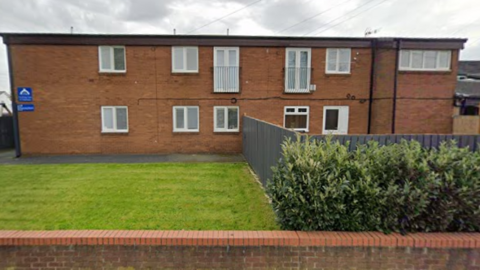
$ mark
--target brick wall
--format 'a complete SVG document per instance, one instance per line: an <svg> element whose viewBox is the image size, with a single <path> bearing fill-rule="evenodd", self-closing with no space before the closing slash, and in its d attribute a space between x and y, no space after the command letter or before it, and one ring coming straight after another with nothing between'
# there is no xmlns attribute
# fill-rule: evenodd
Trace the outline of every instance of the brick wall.
<svg viewBox="0 0 480 270"><path fill-rule="evenodd" d="M454 96L456 85L456 77L458 65L458 51L452 51L452 60L451 72L410 72L400 71L398 82L396 130L397 134L418 133L428 133L447 134L453 132L453 117L452 112L453 102L452 97Z"/></svg>
<svg viewBox="0 0 480 270"><path fill-rule="evenodd" d="M326 48L312 48L312 83L317 85L317 91L311 94L284 94L285 47L240 47L240 94L213 94L213 46L199 46L199 74L171 74L171 46L126 46L127 73L123 74L102 74L98 72L98 46L32 45L11 45L15 87L33 87L35 111L19 113L20 134L22 151L25 155L43 154L146 153L241 153L241 135L237 133L213 133L213 106L230 105L240 106L240 115L244 114L283 126L284 106L310 106L309 126L311 134L322 134L323 107L331 105L349 106L349 134L367 134L371 59L371 50L367 48L352 48L351 75L325 75ZM451 133L451 106L446 100L422 102L398 101L398 131L405 133ZM372 133L390 133L392 84L395 51L385 49L378 58L378 68L373 108ZM401 74L399 78L399 95L406 96L421 91L424 96L436 95L440 92L443 98L453 93L455 69L450 74ZM101 134L100 107L109 105L119 105L128 106L129 118L129 134ZM200 105L200 131L196 133L173 133L172 107L176 105ZM425 118L417 117L425 112L420 108L427 103L430 109ZM235 98L239 101L232 105L231 98ZM421 83L413 88L412 83Z"/></svg>
<svg viewBox="0 0 480 270"><path fill-rule="evenodd" d="M453 131L453 121L452 114L453 100L456 84L456 78L458 63L458 51L453 50L452 53L452 62L451 71L447 72L431 72L399 71L397 82L397 95L395 125L395 134L451 134ZM374 134L390 134L392 129L393 98L394 96L394 79L396 50L392 48L388 49L383 48L377 50L376 61L375 86L373 94L372 113L372 123L371 132Z"/></svg>
<svg viewBox="0 0 480 270"><path fill-rule="evenodd" d="M480 269L480 235L473 233L447 233L413 234L404 237L397 234L386 235L378 233L317 232L265 231L260 232L224 231L63 231L38 232L0 231L0 269L174 269L409 269Z"/></svg>
<svg viewBox="0 0 480 270"><path fill-rule="evenodd" d="M347 94L354 95L357 99L368 98L369 82L370 51L366 49L353 49L352 74L344 76L325 76L325 63L326 49L312 49L312 82L318 86L314 94L283 94L284 78L285 48L270 48L250 47L240 48L241 84L241 94L213 94L213 47L199 47L199 74L171 74L171 47L126 46L127 74L98 74L98 48L94 46L51 46L13 45L12 49L15 86L28 86L33 88L36 112L19 114L22 148L23 154L100 153L190 153L213 152L222 153L241 152L241 134L221 134L213 132L213 106L226 105L240 106L240 115L245 113L283 126L283 106L310 106L310 125L312 133L322 133L323 105L350 105L350 133L366 133L368 104L346 99ZM101 134L100 105L127 105L129 110L129 134ZM200 105L200 133L179 134L172 132L172 108L176 105ZM231 98L238 98L236 105L231 103ZM258 98L272 98L264 101Z"/></svg>
<svg viewBox="0 0 480 270"><path fill-rule="evenodd" d="M376 69L374 75L374 86L372 108L371 133L376 134L390 134L391 132L393 105L393 97L395 62L395 56L396 52L395 49L377 49L377 53L375 61Z"/></svg>

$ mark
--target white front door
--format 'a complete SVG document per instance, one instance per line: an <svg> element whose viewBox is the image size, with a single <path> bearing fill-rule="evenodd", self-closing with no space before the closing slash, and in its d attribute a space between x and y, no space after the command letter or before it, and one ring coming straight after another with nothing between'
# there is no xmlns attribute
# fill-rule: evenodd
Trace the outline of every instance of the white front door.
<svg viewBox="0 0 480 270"><path fill-rule="evenodd" d="M349 110L349 106L324 106L323 115L323 134L348 134Z"/></svg>

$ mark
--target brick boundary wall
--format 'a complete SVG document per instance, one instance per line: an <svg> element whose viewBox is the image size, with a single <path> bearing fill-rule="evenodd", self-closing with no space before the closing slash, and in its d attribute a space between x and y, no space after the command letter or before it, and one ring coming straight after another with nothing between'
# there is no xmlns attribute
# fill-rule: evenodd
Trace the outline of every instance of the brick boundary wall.
<svg viewBox="0 0 480 270"><path fill-rule="evenodd" d="M103 231L0 231L0 269L170 269L473 269L480 269L480 233L420 233L403 236L395 233L387 235L376 232L353 233L347 232L305 232L283 231Z"/></svg>

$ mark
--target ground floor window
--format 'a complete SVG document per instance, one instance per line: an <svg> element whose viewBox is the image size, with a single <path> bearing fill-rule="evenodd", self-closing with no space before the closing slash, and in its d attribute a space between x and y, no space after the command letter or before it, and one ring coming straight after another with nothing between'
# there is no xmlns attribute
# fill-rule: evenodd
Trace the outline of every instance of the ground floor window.
<svg viewBox="0 0 480 270"><path fill-rule="evenodd" d="M225 107L215 106L214 109L214 132L239 132L239 107L229 106Z"/></svg>
<svg viewBox="0 0 480 270"><path fill-rule="evenodd" d="M284 127L290 129L292 129L297 131L301 131L308 132L309 122L309 109L308 105L303 107L285 107L284 110Z"/></svg>
<svg viewBox="0 0 480 270"><path fill-rule="evenodd" d="M325 106L323 113L323 134L348 134L349 106Z"/></svg>
<svg viewBox="0 0 480 270"><path fill-rule="evenodd" d="M106 133L115 132L128 132L128 110L127 106L101 106L102 128L102 132Z"/></svg>
<svg viewBox="0 0 480 270"><path fill-rule="evenodd" d="M199 132L199 106L173 106L173 132Z"/></svg>

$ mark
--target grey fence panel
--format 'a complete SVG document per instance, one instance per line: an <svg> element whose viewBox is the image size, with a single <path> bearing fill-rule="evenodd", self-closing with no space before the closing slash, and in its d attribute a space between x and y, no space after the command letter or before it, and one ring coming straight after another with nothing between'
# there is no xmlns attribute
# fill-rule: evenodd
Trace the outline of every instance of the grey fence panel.
<svg viewBox="0 0 480 270"><path fill-rule="evenodd" d="M13 118L10 116L4 116L0 117L0 149L3 149L14 148L13 124Z"/></svg>
<svg viewBox="0 0 480 270"><path fill-rule="evenodd" d="M460 147L463 145L464 145L465 140L464 137L465 136L458 135L454 135L453 138L453 140L455 140L457 145Z"/></svg>
<svg viewBox="0 0 480 270"><path fill-rule="evenodd" d="M412 140L414 140L418 142L423 146L425 147L424 144L425 146L424 141L424 136L420 135L414 135L413 137L412 135Z"/></svg>
<svg viewBox="0 0 480 270"><path fill-rule="evenodd" d="M271 179L272 172L271 167L275 165L282 156L282 150L281 145L286 138L296 139L296 133L268 123L244 116L243 119L243 153L246 159L252 168L259 177L265 187L267 179Z"/></svg>
<svg viewBox="0 0 480 270"><path fill-rule="evenodd" d="M453 135L446 135L445 137L445 141L450 141L454 139Z"/></svg>
<svg viewBox="0 0 480 270"><path fill-rule="evenodd" d="M436 148L438 146L439 136L432 136L431 141L432 141L431 146L431 148Z"/></svg>
<svg viewBox="0 0 480 270"><path fill-rule="evenodd" d="M366 137L364 136L359 136L357 142L357 146L360 144L365 144L366 140Z"/></svg>
<svg viewBox="0 0 480 270"><path fill-rule="evenodd" d="M446 140L446 136L444 135L439 135L439 139L437 144L436 147L437 148L439 147L442 142Z"/></svg>
<svg viewBox="0 0 480 270"><path fill-rule="evenodd" d="M429 148L430 150L431 146L431 135L426 135L424 136L424 140L423 144L425 148Z"/></svg>
<svg viewBox="0 0 480 270"><path fill-rule="evenodd" d="M471 137L470 141L471 139L471 147L470 149L474 151L478 151L479 149L480 137L474 136L469 136Z"/></svg>
<svg viewBox="0 0 480 270"><path fill-rule="evenodd" d="M470 149L472 149L473 145L472 136L465 136L463 142L461 143Z"/></svg>
<svg viewBox="0 0 480 270"><path fill-rule="evenodd" d="M247 161L259 177L264 187L272 175L271 167L276 165L282 156L282 144L287 137L296 140L296 133L278 126L245 116L243 118L243 153ZM424 135L412 134L403 134L401 135L334 135L331 139L343 144L350 143L349 147L349 151L353 151L357 149L357 144L365 144L372 140L379 142L380 145L386 145L399 143L403 140L413 140L418 141L425 149L438 148L443 141L455 140L459 147L468 147L472 151L477 151L480 143L480 135L436 135L428 134ZM310 137L311 140L326 140L326 135L315 135ZM305 134L300 138L304 141Z"/></svg>
<svg viewBox="0 0 480 270"><path fill-rule="evenodd" d="M460 145L464 145L464 147L467 147L469 145L468 142L469 137L467 136L460 136L459 141L460 141Z"/></svg>
<svg viewBox="0 0 480 270"><path fill-rule="evenodd" d="M479 150L480 144L480 136L472 136L472 145L473 145L471 149L475 151L479 151L480 149Z"/></svg>
<svg viewBox="0 0 480 270"><path fill-rule="evenodd" d="M349 151L355 151L357 147L357 144L358 136L354 136L347 139L350 141Z"/></svg>
<svg viewBox="0 0 480 270"><path fill-rule="evenodd" d="M469 147L470 150L475 150L476 148L475 137L470 135L471 136L467 136L467 141L466 139L465 145Z"/></svg>

